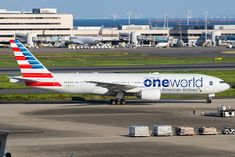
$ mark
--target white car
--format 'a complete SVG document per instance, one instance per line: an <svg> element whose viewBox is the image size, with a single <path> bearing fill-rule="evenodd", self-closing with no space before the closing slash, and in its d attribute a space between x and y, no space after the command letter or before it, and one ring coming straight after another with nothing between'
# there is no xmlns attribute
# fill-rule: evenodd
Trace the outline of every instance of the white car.
<svg viewBox="0 0 235 157"><path fill-rule="evenodd" d="M221 132L223 134L235 134L235 129L228 127L224 127Z"/></svg>

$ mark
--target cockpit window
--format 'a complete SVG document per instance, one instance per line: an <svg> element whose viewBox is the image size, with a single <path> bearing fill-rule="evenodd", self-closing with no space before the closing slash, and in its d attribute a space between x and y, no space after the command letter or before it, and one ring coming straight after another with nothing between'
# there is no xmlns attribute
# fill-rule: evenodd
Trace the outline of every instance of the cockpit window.
<svg viewBox="0 0 235 157"><path fill-rule="evenodd" d="M221 84L225 83L225 81L220 81Z"/></svg>
<svg viewBox="0 0 235 157"><path fill-rule="evenodd" d="M213 85L213 81L210 81L209 84L210 85L212 86Z"/></svg>

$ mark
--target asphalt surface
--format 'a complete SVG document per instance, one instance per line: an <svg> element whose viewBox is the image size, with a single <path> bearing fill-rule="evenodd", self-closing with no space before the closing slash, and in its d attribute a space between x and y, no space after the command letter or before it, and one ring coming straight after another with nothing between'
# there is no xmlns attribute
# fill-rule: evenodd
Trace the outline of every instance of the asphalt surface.
<svg viewBox="0 0 235 157"><path fill-rule="evenodd" d="M202 64L182 65L164 65L144 66L132 66L114 67L116 66L108 67L79 67L59 68L50 68L48 69L52 72L59 73L74 73L78 72L82 73L93 72L102 72L109 73L113 72L118 73L125 72L123 73L130 72L152 72L171 71L185 71L206 70L235 70L235 63L225 63L221 64ZM0 74L19 74L20 72L18 68L0 68Z"/></svg>
<svg viewBox="0 0 235 157"><path fill-rule="evenodd" d="M78 52L76 53L83 52L95 52L93 53L99 52L97 53L104 52L109 52L113 53L117 52L134 53L138 54L141 53L145 53L147 54L160 56L167 57L172 57L177 56L188 57L199 56L197 57L204 56L219 57L219 56L223 57L224 56L235 56L235 54L230 54L222 53L220 52L234 51L234 49L228 49L224 47L196 47L190 48L192 47L174 48L161 48L147 47L144 47L135 49L129 48L124 48L104 49L96 49L76 50L70 50L66 48L46 48L32 49L28 49L32 52L37 53L45 52L49 53L58 52L64 53L65 52ZM7 54L12 53L11 49L9 48L1 48L0 50L0 54Z"/></svg>
<svg viewBox="0 0 235 157"><path fill-rule="evenodd" d="M234 147L235 135L198 136L198 135L187 137L179 137L175 136L169 137L160 137L132 138L128 137L128 126L133 125L146 125L151 127L156 124L166 124L176 126L190 126L195 127L195 131L202 126L210 126L215 127L219 130L224 126L228 126L235 127L235 118L205 117L201 116L201 112L216 111L216 107L221 104L228 105L232 108L235 108L235 99L217 99L212 104L208 104L201 101L161 102L156 103L136 102L128 102L128 105L120 106L112 106L106 105L102 102L93 102L66 104L0 104L0 128L11 131L7 145L7 150L12 152L13 156L22 157L30 157L34 156L47 157L55 157L68 156L73 152L76 157L117 157L130 157L134 156L143 157L161 156L168 157L220 157L222 156L231 157L235 156L235 151ZM196 107L196 115L191 114L193 107Z"/></svg>

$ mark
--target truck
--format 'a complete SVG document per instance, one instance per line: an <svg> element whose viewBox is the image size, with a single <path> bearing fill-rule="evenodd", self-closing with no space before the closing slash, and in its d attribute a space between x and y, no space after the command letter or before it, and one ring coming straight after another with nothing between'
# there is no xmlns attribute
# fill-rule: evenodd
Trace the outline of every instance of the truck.
<svg viewBox="0 0 235 157"><path fill-rule="evenodd" d="M234 129L230 127L224 127L221 131L222 134L235 134L235 129Z"/></svg>

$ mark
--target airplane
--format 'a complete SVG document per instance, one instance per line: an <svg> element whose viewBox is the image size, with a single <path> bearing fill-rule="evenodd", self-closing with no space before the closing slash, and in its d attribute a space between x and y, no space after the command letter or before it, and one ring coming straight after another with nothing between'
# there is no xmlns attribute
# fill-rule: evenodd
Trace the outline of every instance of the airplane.
<svg viewBox="0 0 235 157"><path fill-rule="evenodd" d="M166 48L170 47L170 43L166 42L160 42L156 44L156 47L161 48Z"/></svg>
<svg viewBox="0 0 235 157"><path fill-rule="evenodd" d="M102 40L103 27L102 25L96 37L88 36L71 36L68 41L65 42L66 45L71 44L87 45L94 45L100 43Z"/></svg>
<svg viewBox="0 0 235 157"><path fill-rule="evenodd" d="M110 103L114 105L125 104L125 96L135 96L143 100L152 101L156 101L160 100L162 94L195 94L193 95L201 94L208 95L207 103L211 103L215 94L229 89L231 87L224 80L212 76L200 74L171 74L149 73L78 73L52 73L35 57L33 55L19 40L9 40L10 43L20 69L22 76L11 77L9 82L15 83L19 82L23 83L27 86L54 91L61 93L86 94L93 94L114 96L115 98L110 100Z"/></svg>

